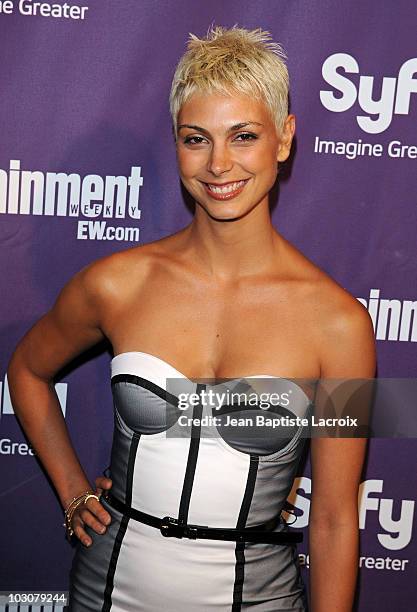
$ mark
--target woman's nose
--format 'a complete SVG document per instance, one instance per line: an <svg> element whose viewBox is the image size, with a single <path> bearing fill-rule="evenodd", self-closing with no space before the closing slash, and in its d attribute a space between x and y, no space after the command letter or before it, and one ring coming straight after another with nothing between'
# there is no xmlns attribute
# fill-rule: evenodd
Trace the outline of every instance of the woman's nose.
<svg viewBox="0 0 417 612"><path fill-rule="evenodd" d="M229 171L233 167L233 162L229 151L227 145L217 144L212 146L210 154L208 161L208 171L215 175L220 175L225 172Z"/></svg>

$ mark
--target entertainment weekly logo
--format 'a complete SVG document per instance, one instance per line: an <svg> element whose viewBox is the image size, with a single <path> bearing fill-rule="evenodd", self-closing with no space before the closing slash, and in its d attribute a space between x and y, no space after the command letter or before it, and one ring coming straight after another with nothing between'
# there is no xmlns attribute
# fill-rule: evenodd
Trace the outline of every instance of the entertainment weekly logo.
<svg viewBox="0 0 417 612"><path fill-rule="evenodd" d="M83 240L139 241L140 231L136 225L129 227L108 225L108 219L131 219L137 222L141 217L141 211L139 207L140 189L143 184L140 166L131 166L130 176L122 176L89 174L82 177L79 173L51 172L21 169L21 160L10 160L9 170L0 169L0 214L78 218L76 239Z"/></svg>
<svg viewBox="0 0 417 612"><path fill-rule="evenodd" d="M376 339L382 341L417 342L417 300L405 300L380 298L380 289L370 289L369 298L357 298L367 309L372 320Z"/></svg>
<svg viewBox="0 0 417 612"><path fill-rule="evenodd" d="M399 68L397 76L383 76L381 82L371 75L360 75L360 68L358 60L348 53L335 53L326 58L322 66L322 76L329 88L322 88L319 93L321 104L328 111L334 113L349 113L354 116L353 106L357 103L363 113L355 115L356 122L362 131L370 135L381 134L390 128L394 115L409 116L414 110L414 123L415 119L416 102L411 95L417 93L417 58L409 58ZM348 159L354 159L358 157L381 157L407 159L417 159L417 145L412 142L403 142L394 138L387 144L380 142L367 142L360 139L350 142L329 140L316 135L314 142L314 153L340 155ZM359 78L349 75L359 75Z"/></svg>

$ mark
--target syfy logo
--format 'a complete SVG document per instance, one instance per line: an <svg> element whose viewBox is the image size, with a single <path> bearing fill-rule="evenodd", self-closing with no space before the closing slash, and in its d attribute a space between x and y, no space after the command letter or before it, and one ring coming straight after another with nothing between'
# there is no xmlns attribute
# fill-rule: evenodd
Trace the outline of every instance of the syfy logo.
<svg viewBox="0 0 417 612"><path fill-rule="evenodd" d="M380 526L386 533L377 533L377 539L384 548L394 551L403 549L411 542L412 534L415 500L401 500L401 510L399 516L397 506L394 511L394 500L388 498L370 497L370 494L381 494L383 490L383 480L369 479L360 484L358 499L359 519L359 529L366 529L366 520L369 512L377 512L378 521ZM299 477L295 482L291 493L288 499L295 508L301 511L301 515L297 516L296 526L302 528L308 525L310 506L310 499L302 495L302 493L311 494L311 479L306 477ZM291 514L287 522L291 522ZM398 516L395 521L394 515Z"/></svg>
<svg viewBox="0 0 417 612"><path fill-rule="evenodd" d="M15 415L11 399L8 384L7 375L6 373L4 380L4 385L0 380L0 393L1 415ZM67 383L56 383L55 388L64 418L66 413L67 389Z"/></svg>
<svg viewBox="0 0 417 612"><path fill-rule="evenodd" d="M352 80L337 71L341 69L348 74L360 74L359 64L354 57L346 53L335 53L325 60L322 67L322 75L324 79L333 89L320 91L320 100L324 107L331 112L344 112L350 109L357 100L360 107L365 114L356 116L357 121L362 130L371 134L383 133L390 125L394 114L405 115L409 114L411 93L417 93L417 78L412 78L417 71L417 58L412 58L404 62L399 69L398 77L383 77L379 100L374 97L374 77L360 75L358 88ZM335 95L334 90L343 95ZM379 84L376 88L377 94L379 90Z"/></svg>

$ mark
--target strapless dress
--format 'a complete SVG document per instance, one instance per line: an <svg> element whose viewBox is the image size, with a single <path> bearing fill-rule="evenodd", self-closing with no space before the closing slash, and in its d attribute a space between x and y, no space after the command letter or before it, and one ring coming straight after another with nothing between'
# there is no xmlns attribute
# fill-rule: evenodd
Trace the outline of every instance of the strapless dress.
<svg viewBox="0 0 417 612"><path fill-rule="evenodd" d="M173 517L186 523L219 528L246 528L264 523L279 515L291 490L305 439L303 425L255 425L256 417L306 417L313 405L302 388L290 379L282 379L264 374L204 383L191 380L162 359L144 352L133 351L119 354L111 360L111 385L114 403L114 430L110 464L107 474L112 478L112 495L127 506L156 517ZM238 612L245 609L260 612L307 612L306 590L301 577L296 544L285 544L164 537L159 529L135 519L114 507L102 496L100 501L113 518L104 534L98 534L86 524L86 531L92 539L91 547L85 547L78 539L70 573L69 612ZM278 381L291 400L271 407L247 406L242 408L227 400L214 407L212 402L192 404L193 393L203 390L226 394L258 390ZM281 515L274 531L292 531ZM252 426L240 426L244 417ZM195 416L202 418L195 426Z"/></svg>

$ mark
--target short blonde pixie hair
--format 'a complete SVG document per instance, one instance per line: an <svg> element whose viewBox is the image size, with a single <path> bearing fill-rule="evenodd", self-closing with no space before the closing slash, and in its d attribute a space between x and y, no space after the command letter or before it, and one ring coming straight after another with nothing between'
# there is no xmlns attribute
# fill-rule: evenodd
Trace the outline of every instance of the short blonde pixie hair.
<svg viewBox="0 0 417 612"><path fill-rule="evenodd" d="M177 119L181 107L194 92L205 93L217 92L227 95L244 94L263 98L270 112L279 135L288 113L289 76L285 61L287 57L281 45L273 41L270 33L259 28L252 30L240 28L235 25L230 29L211 25L205 38L200 39L191 32L186 51L179 61L174 74L169 98L170 112L172 117L174 138L178 138Z"/></svg>

